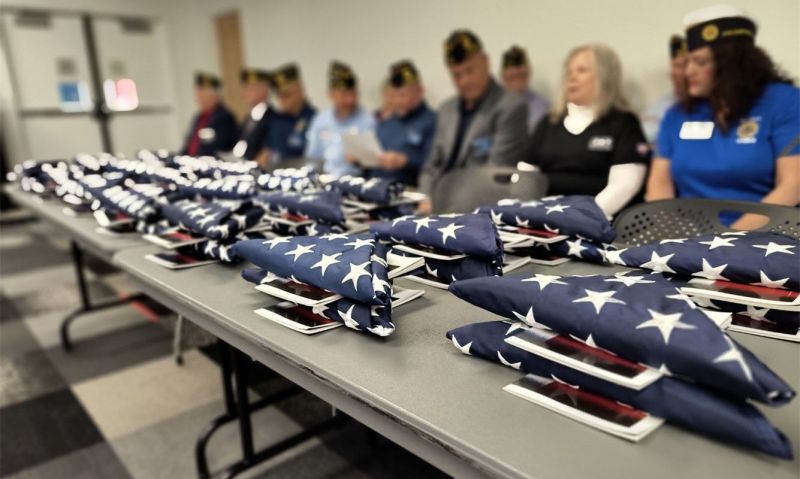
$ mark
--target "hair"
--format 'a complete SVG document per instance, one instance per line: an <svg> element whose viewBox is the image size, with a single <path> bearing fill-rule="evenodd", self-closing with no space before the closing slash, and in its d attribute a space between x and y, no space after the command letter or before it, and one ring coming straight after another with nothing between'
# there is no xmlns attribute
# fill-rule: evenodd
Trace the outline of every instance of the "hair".
<svg viewBox="0 0 800 479"><path fill-rule="evenodd" d="M550 121L555 123L561 120L566 113L567 98L566 93L566 87L569 64L574 57L581 52L587 51L593 56L596 81L595 90L596 94L595 113L597 118L604 116L612 108L625 111L629 110L628 103L622 92L622 68L620 60L612 48L603 44L587 44L575 48L570 51L564 63L561 84L561 94L550 114Z"/></svg>
<svg viewBox="0 0 800 479"><path fill-rule="evenodd" d="M715 122L725 131L747 114L758 99L767 85L774 82L793 84L792 80L779 69L765 51L753 44L752 39L732 38L722 42L718 42L710 45L714 63L714 77L712 90L708 99L715 116ZM685 111L692 111L702 99L687 96L681 103Z"/></svg>

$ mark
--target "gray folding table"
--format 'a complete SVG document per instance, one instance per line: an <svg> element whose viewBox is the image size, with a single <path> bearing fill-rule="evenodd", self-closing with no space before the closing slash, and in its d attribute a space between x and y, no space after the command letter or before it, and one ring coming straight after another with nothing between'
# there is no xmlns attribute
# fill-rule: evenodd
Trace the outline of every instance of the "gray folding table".
<svg viewBox="0 0 800 479"><path fill-rule="evenodd" d="M213 265L178 271L167 270L143 258L158 249L153 246L121 250L113 260L137 282L145 293L301 387L455 477L626 478L724 477L728 479L761 477L798 478L798 461L782 461L722 443L667 425L636 445L598 431L503 392L501 387L520 378L521 372L463 355L446 340L445 331L461 325L500 318L468 304L444 291L400 279L397 284L425 289L425 296L395 311L396 333L383 339L341 328L309 338L256 315L253 310L276 302L239 277L242 266ZM800 390L800 344L731 333L793 386ZM800 409L795 402L782 408L761 408L775 425L782 429L794 444L795 456L800 456ZM571 262L555 267L529 266L513 274L528 275L538 272L561 275L612 272L614 268Z"/></svg>

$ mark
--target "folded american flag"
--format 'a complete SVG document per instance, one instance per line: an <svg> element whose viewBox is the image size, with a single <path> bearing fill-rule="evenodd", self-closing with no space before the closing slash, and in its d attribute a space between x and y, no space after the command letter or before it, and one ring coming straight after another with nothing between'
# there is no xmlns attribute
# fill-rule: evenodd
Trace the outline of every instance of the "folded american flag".
<svg viewBox="0 0 800 479"><path fill-rule="evenodd" d="M614 245L604 243L600 244L589 240L574 237L553 243L538 243L531 247L522 248L517 250L507 249L508 254L522 255L568 257L579 259L588 262L600 264L604 263L606 251L617 249Z"/></svg>
<svg viewBox="0 0 800 479"><path fill-rule="evenodd" d="M557 196L528 201L510 200L501 200L497 205L480 207L477 211L483 213L490 214L495 223L522 227L582 238L600 243L610 243L615 239L616 234L605 215L591 196L574 195L572 196Z"/></svg>
<svg viewBox="0 0 800 479"><path fill-rule="evenodd" d="M446 251L465 254L487 259L497 259L502 260L503 247L495 225L487 214L450 214L424 217L412 216L400 217L390 222L374 223L370 228L381 240L425 246Z"/></svg>
<svg viewBox="0 0 800 479"><path fill-rule="evenodd" d="M468 257L456 260L439 260L432 258L425 258L425 265L410 274L427 274L448 282L485 276L497 276L502 274L502 261L495 259L486 259L468 256ZM403 256L414 256L412 254L398 250L393 250L394 253Z"/></svg>
<svg viewBox="0 0 800 479"><path fill-rule="evenodd" d="M609 263L649 269L658 272L716 280L727 281L796 291L800 290L800 240L776 233L751 231L747 232L732 232L688 238L663 240L657 243L606 253L606 258Z"/></svg>
<svg viewBox="0 0 800 479"><path fill-rule="evenodd" d="M272 213L281 216L288 214L297 215L334 225L338 225L344 223L344 217L341 207L341 198L338 192L320 191L303 193L275 191L274 192L264 193L255 197L254 201L261 205Z"/></svg>
<svg viewBox="0 0 800 479"><path fill-rule="evenodd" d="M196 157L181 155L176 155L166 162L184 171L189 171L200 177L219 178L231 175L249 175L257 166L256 161L223 161L210 156Z"/></svg>
<svg viewBox="0 0 800 479"><path fill-rule="evenodd" d="M247 201L229 201L221 200L204 203L200 203L188 200L184 200L171 204L167 204L162 207L163 214L171 223L193 232L214 240L224 240L250 228L258 224L264 213L264 209Z"/></svg>
<svg viewBox="0 0 800 479"><path fill-rule="evenodd" d="M340 192L345 197L366 202L386 205L401 197L404 191L404 185L400 182L378 178L373 178L366 180L362 177L357 177L349 175L345 175L332 181L326 185L326 189Z"/></svg>
<svg viewBox="0 0 800 479"><path fill-rule="evenodd" d="M160 213L160 206L157 201L157 198L164 193L163 189L153 185L137 185L137 188L130 188L120 185L116 185L105 189L98 193L95 197L101 204L104 209L113 214L120 213L145 222L151 222L157 219Z"/></svg>
<svg viewBox="0 0 800 479"><path fill-rule="evenodd" d="M367 331L380 336L387 336L394 332L395 327L391 318L391 303L387 306L366 304L345 298L330 303L312 308L313 313L343 323L349 328L359 331ZM268 271L257 268L247 268L242 271L242 278L257 285L268 282L273 278Z"/></svg>
<svg viewBox="0 0 800 479"><path fill-rule="evenodd" d="M674 374L738 397L752 398L770 404L784 404L794 397L795 391L748 350L735 342L685 296L680 293L671 282L659 275L637 275L629 272L608 276L597 275L562 277L540 273L528 278L512 277L488 277L459 281L450 285L450 291L460 298L504 317L534 325L543 325L559 333L571 336L591 346L600 347L631 361L642 363L668 374Z"/></svg>
<svg viewBox="0 0 800 479"><path fill-rule="evenodd" d="M285 169L277 169L269 173L264 173L257 175L256 182L260 189L270 191L287 191L304 192L309 190L313 190L316 186L316 181L317 177L311 168L289 168Z"/></svg>
<svg viewBox="0 0 800 479"><path fill-rule="evenodd" d="M764 322L784 326L788 328L800 328L800 312L778 310L761 307L705 298L693 297L690 296L691 300L698 306L705 309L732 313L737 314L756 322Z"/></svg>
<svg viewBox="0 0 800 479"><path fill-rule="evenodd" d="M506 338L524 331L525 327L518 323L511 324L499 321L492 321L467 325L447 332L447 337L459 351L535 375L554 379L632 406L679 426L716 439L750 448L784 459L791 459L793 455L790 442L782 432L774 427L757 409L744 400L720 394L691 383L667 376L638 391L614 384L530 353L505 342Z"/></svg>
<svg viewBox="0 0 800 479"><path fill-rule="evenodd" d="M268 238L261 232L242 232L235 236L224 240L208 240L178 248L178 252L182 253L198 259L211 259L220 261L224 263L236 263L243 259L233 251L233 247L238 241L255 240L265 240Z"/></svg>
<svg viewBox="0 0 800 479"><path fill-rule="evenodd" d="M271 229L277 236L319 236L336 233L345 233L346 231L343 225L330 224L322 222L312 221L311 223L303 224L295 224L273 223Z"/></svg>
<svg viewBox="0 0 800 479"><path fill-rule="evenodd" d="M248 175L240 175L236 176L230 175L218 179L208 178L201 178L189 185L179 187L180 190L209 199L219 198L222 199L245 199L250 198L256 194L256 187L252 176Z"/></svg>
<svg viewBox="0 0 800 479"><path fill-rule="evenodd" d="M337 234L321 236L278 237L268 241L252 240L239 242L233 248L234 253L245 258L255 265L277 276L308 284L336 293L360 303L376 306L390 306L391 286L388 281L388 265L386 261L386 247L379 243L372 234L351 235Z"/></svg>

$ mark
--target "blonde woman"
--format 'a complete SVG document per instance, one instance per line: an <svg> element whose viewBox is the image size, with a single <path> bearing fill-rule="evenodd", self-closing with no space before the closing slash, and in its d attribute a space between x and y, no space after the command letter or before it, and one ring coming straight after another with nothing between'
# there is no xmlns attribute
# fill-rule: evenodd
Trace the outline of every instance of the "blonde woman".
<svg viewBox="0 0 800 479"><path fill-rule="evenodd" d="M608 216L612 216L626 206L640 199L651 153L637 117L629 111L621 90L621 66L617 55L606 45L593 44L577 47L570 52L564 65L561 96L547 120L540 122L530 138L525 161L535 165L548 176L550 183L548 195L572 194L595 195L598 204Z"/></svg>

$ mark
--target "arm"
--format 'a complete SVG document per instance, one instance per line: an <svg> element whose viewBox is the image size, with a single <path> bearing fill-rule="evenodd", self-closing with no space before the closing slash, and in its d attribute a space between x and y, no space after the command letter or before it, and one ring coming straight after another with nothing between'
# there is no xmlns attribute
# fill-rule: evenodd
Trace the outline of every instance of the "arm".
<svg viewBox="0 0 800 479"><path fill-rule="evenodd" d="M776 162L775 186L767 195L762 198L761 203L790 206L794 207L800 203L800 155L794 155L778 158ZM764 220L762 215L750 214L745 214L730 226L734 229L748 230L757 228L764 225Z"/></svg>
<svg viewBox="0 0 800 479"><path fill-rule="evenodd" d="M652 163L649 177L647 183L645 198L646 202L666 199L671 199L675 197L675 190L670 171L670 163L668 159L659 157L654 159Z"/></svg>
<svg viewBox="0 0 800 479"><path fill-rule="evenodd" d="M510 107L501 112L497 122L491 149L487 162L488 164L497 165L515 166L522 159L527 137L527 105L523 100L519 100Z"/></svg>
<svg viewBox="0 0 800 479"><path fill-rule="evenodd" d="M610 217L617 213L621 209L639 192L644 182L647 170L646 165L641 163L629 163L611 166L609 173L608 184L601 192L597 194L595 199L597 203L606 215Z"/></svg>

